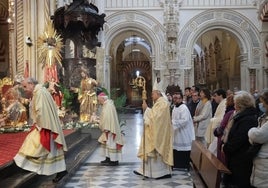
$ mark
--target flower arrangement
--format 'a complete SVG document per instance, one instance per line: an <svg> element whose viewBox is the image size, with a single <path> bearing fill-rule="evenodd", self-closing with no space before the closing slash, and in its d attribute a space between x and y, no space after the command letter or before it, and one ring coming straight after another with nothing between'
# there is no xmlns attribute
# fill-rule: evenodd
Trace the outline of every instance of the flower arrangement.
<svg viewBox="0 0 268 188"><path fill-rule="evenodd" d="M63 129L72 129L87 128L97 128L100 126L96 123L84 122L76 122L73 121L69 122L64 125L63 124Z"/></svg>
<svg viewBox="0 0 268 188"><path fill-rule="evenodd" d="M10 127L1 127L0 129L0 133L11 133L24 132L28 132L30 131L32 126L31 126L27 124L25 124L25 125L17 127L14 126Z"/></svg>

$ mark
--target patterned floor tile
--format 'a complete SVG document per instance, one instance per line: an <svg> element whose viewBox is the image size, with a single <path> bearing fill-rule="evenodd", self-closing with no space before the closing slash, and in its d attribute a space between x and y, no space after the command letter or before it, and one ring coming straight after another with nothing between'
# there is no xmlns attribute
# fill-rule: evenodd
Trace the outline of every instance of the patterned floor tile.
<svg viewBox="0 0 268 188"><path fill-rule="evenodd" d="M133 173L133 170L137 170L140 166L141 162L137 155L143 130L143 119L142 114L120 114L120 119L126 121L126 125L124 129L125 135L125 144L123 148L122 155L122 160L120 160L119 166L103 166L99 163L105 158L100 154L102 153L100 147L96 149L92 155L85 161L81 167L71 178L65 185L64 188L114 188L112 187L119 188L191 188L193 187L190 174L187 171L176 169L172 172L172 178L157 180L149 178L145 179L141 176L138 176Z"/></svg>
<svg viewBox="0 0 268 188"><path fill-rule="evenodd" d="M185 188L192 187L192 183L190 174L186 171L182 171L176 170L172 171L172 178L165 179L159 180L150 179L150 178L145 179L141 176L138 176L133 173L133 170L137 169L141 165L135 162L133 163L122 163L118 166L103 166L97 163L85 163L72 177L64 187L65 188L78 187L89 188L87 187L97 188L124 187L133 188L137 187L141 188L143 187L147 188L151 187L156 188L174 188L172 187Z"/></svg>

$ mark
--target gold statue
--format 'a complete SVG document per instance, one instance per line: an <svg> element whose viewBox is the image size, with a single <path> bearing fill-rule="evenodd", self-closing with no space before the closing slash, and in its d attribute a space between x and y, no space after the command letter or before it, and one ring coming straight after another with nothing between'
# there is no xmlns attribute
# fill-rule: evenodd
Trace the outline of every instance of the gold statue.
<svg viewBox="0 0 268 188"><path fill-rule="evenodd" d="M22 100L20 88L20 85L15 85L9 89L4 93L1 101L2 105L3 111L0 117L0 124L1 126L10 127L19 127L27 124L27 112L26 107L22 104Z"/></svg>
<svg viewBox="0 0 268 188"><path fill-rule="evenodd" d="M95 88L98 84L98 82L94 79L90 77L89 72L87 69L82 67L81 70L81 75L82 79L80 83L80 88L72 88L70 89L78 93L78 99L80 103L80 121L83 122L90 122L91 118L92 115L96 112L97 106L97 98Z"/></svg>

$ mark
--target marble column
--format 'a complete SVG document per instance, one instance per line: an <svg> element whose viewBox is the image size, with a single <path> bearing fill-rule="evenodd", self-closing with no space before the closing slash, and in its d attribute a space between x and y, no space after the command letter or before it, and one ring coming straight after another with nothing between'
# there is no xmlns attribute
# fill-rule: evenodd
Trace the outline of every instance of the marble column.
<svg viewBox="0 0 268 188"><path fill-rule="evenodd" d="M175 77L176 69L171 69L169 70L170 76L170 85L175 85Z"/></svg>
<svg viewBox="0 0 268 188"><path fill-rule="evenodd" d="M250 82L250 92L253 93L256 88L256 69L249 68L249 72Z"/></svg>
<svg viewBox="0 0 268 188"><path fill-rule="evenodd" d="M184 87L183 85L184 89L186 87L190 87L190 77L191 69L184 69Z"/></svg>
<svg viewBox="0 0 268 188"><path fill-rule="evenodd" d="M49 19L50 21L50 14L51 16L50 11L50 0L45 0L44 3L44 15L45 23L47 26Z"/></svg>
<svg viewBox="0 0 268 188"><path fill-rule="evenodd" d="M103 70L103 80L104 82L102 83L104 88L106 88L109 92L110 94L110 63L112 59L113 58L109 55L107 55L106 54L105 59Z"/></svg>
<svg viewBox="0 0 268 188"><path fill-rule="evenodd" d="M160 71L159 70L155 70L153 69L155 66L155 60L156 62L155 58L157 58L153 55L150 56L151 60L150 63L152 70L152 74L151 72L152 76L152 80L151 78L152 82L152 87L153 85L155 80L157 76L161 77L160 76ZM158 73L159 75L157 75ZM156 74L153 74L154 73Z"/></svg>
<svg viewBox="0 0 268 188"><path fill-rule="evenodd" d="M245 54L241 54L239 57L240 63L240 70L241 74L239 75L241 76L240 81L241 82L240 87L239 89L243 90L250 91L250 84L249 84L250 82L247 68L248 60L248 55L246 52Z"/></svg>
<svg viewBox="0 0 268 188"><path fill-rule="evenodd" d="M50 5L49 3L50 7L49 5L50 11L50 16L53 16L55 11L56 11L56 7L57 9L56 5L56 1L54 0L50 0Z"/></svg>
<svg viewBox="0 0 268 188"><path fill-rule="evenodd" d="M105 59L104 52L105 54L104 49L105 48L97 47L96 56L96 78L99 83L102 84L104 83L103 76L104 78L104 67Z"/></svg>

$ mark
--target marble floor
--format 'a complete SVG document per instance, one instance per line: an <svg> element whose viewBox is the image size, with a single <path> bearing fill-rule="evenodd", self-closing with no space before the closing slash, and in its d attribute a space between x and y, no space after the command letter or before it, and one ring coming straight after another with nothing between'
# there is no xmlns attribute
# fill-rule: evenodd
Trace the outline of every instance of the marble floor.
<svg viewBox="0 0 268 188"><path fill-rule="evenodd" d="M133 171L139 168L142 163L137 157L137 153L140 142L140 139L143 132L143 127L142 114L138 113L134 114L120 114L119 116L120 120L126 123L122 128L124 132L125 136L125 144L123 148L122 154L122 158L118 166L104 166L99 163L105 158L101 156L100 148L96 149L94 152L76 172L71 177L64 186L66 188L73 188L79 187L86 188L90 187L95 188L103 188L114 187L118 188L122 187L136 187L143 188L141 187L168 188L172 187L181 188L188 188L193 187L191 177L189 172L183 169L177 169L172 171L172 178L157 180L149 178L144 178L140 176L134 174Z"/></svg>

